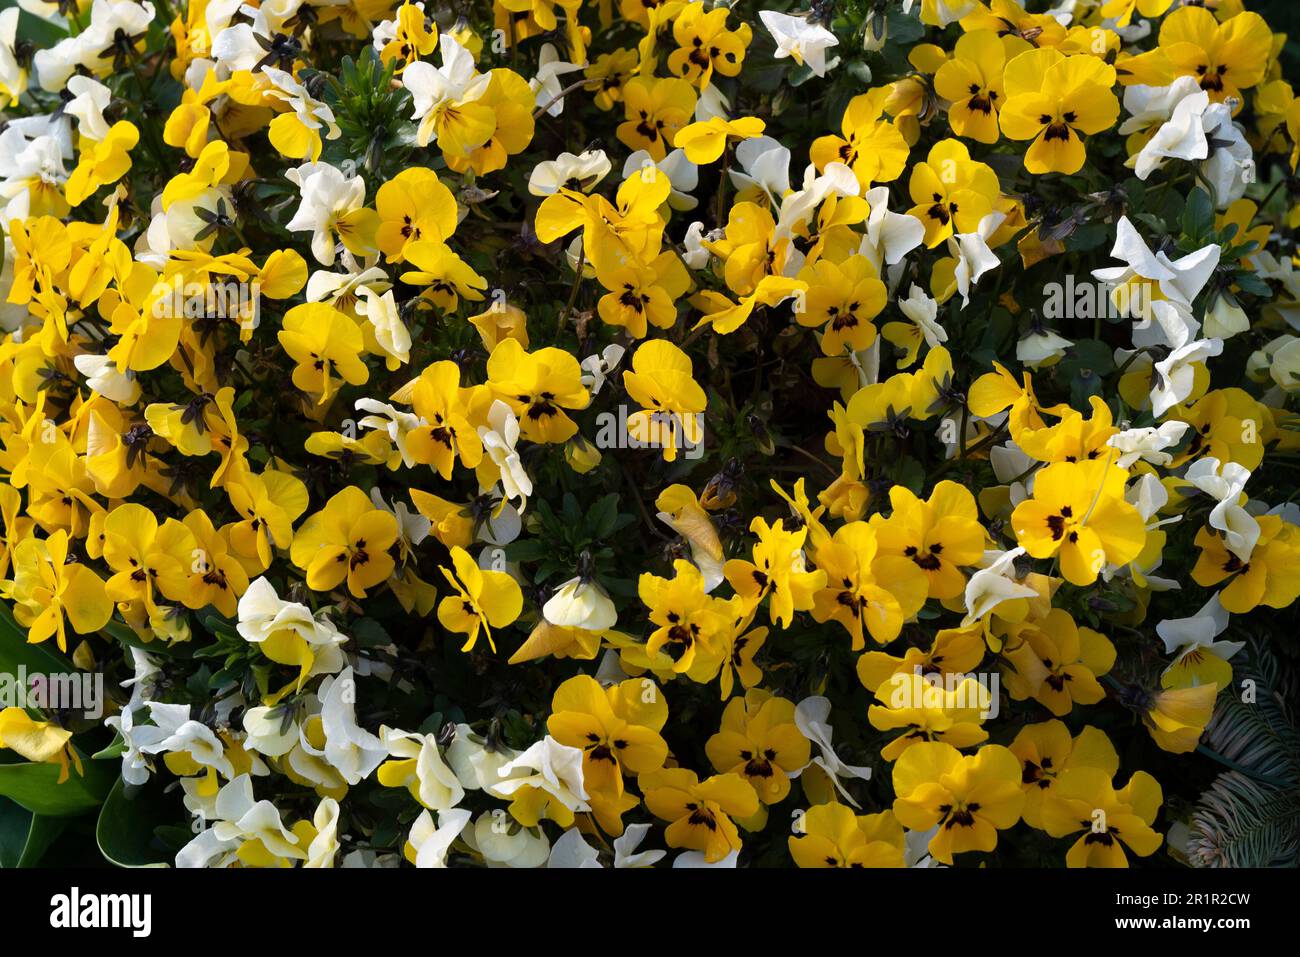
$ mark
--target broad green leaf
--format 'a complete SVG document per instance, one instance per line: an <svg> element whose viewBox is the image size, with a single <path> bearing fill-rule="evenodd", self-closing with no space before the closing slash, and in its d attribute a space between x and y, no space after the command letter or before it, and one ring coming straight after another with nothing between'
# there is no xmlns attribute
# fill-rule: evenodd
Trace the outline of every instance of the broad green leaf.
<svg viewBox="0 0 1300 957"><path fill-rule="evenodd" d="M28 762L0 765L0 795L8 798L35 814L55 816L69 816L83 813L100 805L111 787L116 769L110 770L102 764L91 761L83 761L84 775L78 775L75 768L71 768L68 779L61 784L57 783L60 770L58 765L47 763L32 763Z"/></svg>
<svg viewBox="0 0 1300 957"><path fill-rule="evenodd" d="M47 848L61 832L64 826L61 819L34 814L9 799L0 798L0 867L6 869L36 866Z"/></svg>
<svg viewBox="0 0 1300 957"><path fill-rule="evenodd" d="M140 787L129 786L119 777L113 786L100 811L96 826L96 839L100 850L106 860L120 867L163 867L169 863L171 855L154 837L157 826L175 823L181 818L179 796L168 797L155 779Z"/></svg>

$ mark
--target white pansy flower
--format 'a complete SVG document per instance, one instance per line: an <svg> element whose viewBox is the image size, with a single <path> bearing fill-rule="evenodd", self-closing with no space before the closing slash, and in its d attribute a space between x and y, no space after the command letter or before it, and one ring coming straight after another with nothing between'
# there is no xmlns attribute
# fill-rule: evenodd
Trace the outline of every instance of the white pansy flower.
<svg viewBox="0 0 1300 957"><path fill-rule="evenodd" d="M481 854L489 867L505 867L527 869L542 867L549 857L550 843L542 829L522 828L503 807L480 815L471 830L464 833L466 843Z"/></svg>
<svg viewBox="0 0 1300 957"><path fill-rule="evenodd" d="M487 90L492 76L476 72L473 55L449 34L442 34L439 39L439 49L443 65L436 67L426 61L418 60L407 65L402 74L402 83L411 92L414 111L412 119L418 123L416 139L419 146L424 147L436 141L436 126L447 113L473 103L482 97Z"/></svg>
<svg viewBox="0 0 1300 957"><path fill-rule="evenodd" d="M1193 663L1208 654L1227 662L1245 647L1245 642L1214 640L1226 630L1229 622L1229 615L1220 602L1219 593L1215 593L1195 615L1186 618L1161 620L1156 626L1156 632L1164 643L1166 655L1176 656L1164 673L1168 673L1178 666ZM1199 683L1194 673L1191 678L1193 686Z"/></svg>
<svg viewBox="0 0 1300 957"><path fill-rule="evenodd" d="M299 845L299 838L285 827L274 804L267 800L255 801L250 775L242 774L219 789L215 804L215 823L201 832L176 855L175 863L178 868L228 866L236 862L238 852L245 843L254 842L261 844L264 850L273 857L307 860L307 851Z"/></svg>
<svg viewBox="0 0 1300 957"><path fill-rule="evenodd" d="M964 307L969 301L969 294L982 276L1000 265L1000 261L988 244L988 240L1000 226L1006 217L1004 213L992 212L983 217L973 233L959 233L947 239L949 253L957 260L954 275L957 291L961 294Z"/></svg>
<svg viewBox="0 0 1300 957"><path fill-rule="evenodd" d="M562 60L553 44L545 43L540 50L538 58L538 73L528 82L535 95L535 107L540 108L546 106L546 114L558 118L563 112L565 99L561 95L566 84L559 79L567 74L583 70L586 64L576 64Z"/></svg>
<svg viewBox="0 0 1300 957"><path fill-rule="evenodd" d="M423 807L438 812L447 811L459 804L465 792L455 772L445 763L435 734L421 735L381 726L380 738L391 757L401 762L415 762L406 766L390 763L380 767L379 782L387 787L406 786Z"/></svg>
<svg viewBox="0 0 1300 957"><path fill-rule="evenodd" d="M1198 79L1192 75L1176 78L1170 85L1158 86L1135 84L1125 87L1123 99L1124 109L1129 115L1118 128L1119 134L1125 136L1151 129L1169 121L1178 105L1187 98L1200 90Z"/></svg>
<svg viewBox="0 0 1300 957"><path fill-rule="evenodd" d="M149 733L143 728L135 728L135 741L140 743L138 749L142 754L153 755L176 752L186 754L199 766L213 769L226 778L234 777L234 769L225 754L224 745L209 727L190 718L190 706L168 704L157 702L145 702L157 730Z"/></svg>
<svg viewBox="0 0 1300 957"><path fill-rule="evenodd" d="M325 302L344 312L354 311L363 294L360 289L367 286L377 292L383 292L391 288L386 272L376 265L364 266L358 263L350 251L344 249L339 251L338 264L342 266L344 272L332 272L325 270L316 270L309 277L305 293L308 302Z"/></svg>
<svg viewBox="0 0 1300 957"><path fill-rule="evenodd" d="M286 42L294 31L285 24L297 14L304 0L265 0L256 7L245 5L238 8L252 19L251 23L245 22L229 25L229 17L221 29L213 34L210 55L215 62L218 76L224 78L238 71L256 72L260 67L270 63L283 67L289 65L300 48L294 45L299 41ZM218 12L224 16L226 9L222 8Z"/></svg>
<svg viewBox="0 0 1300 957"><path fill-rule="evenodd" d="M624 347L616 343L609 344L599 353L586 357L580 364L581 372L580 379L584 387L594 396L598 394L622 360L627 351Z"/></svg>
<svg viewBox="0 0 1300 957"><path fill-rule="evenodd" d="M497 769L499 780L485 789L498 798L511 798L522 787L534 787L543 791L559 804L571 811L587 811L589 798L583 783L583 751L560 743L548 735Z"/></svg>
<svg viewBox="0 0 1300 957"><path fill-rule="evenodd" d="M732 182L738 191L760 190L767 195L769 205L776 208L790 189L789 166L791 158L790 150L773 137L764 135L741 140L735 147L735 159L738 167L729 171Z"/></svg>
<svg viewBox="0 0 1300 957"><path fill-rule="evenodd" d="M1239 503L1252 472L1236 462L1221 463L1217 458L1207 457L1198 460L1188 467L1184 477L1187 482L1216 501L1207 519L1211 527L1223 534L1225 548L1244 563L1248 563L1260 535L1260 527L1256 519Z"/></svg>
<svg viewBox="0 0 1300 957"><path fill-rule="evenodd" d="M519 437L518 419L507 404L498 399L493 402L488 415L489 426L479 426L478 432L485 453L500 470L500 481L506 498L517 503L521 513L533 491L532 481L525 470L516 447Z"/></svg>
<svg viewBox="0 0 1300 957"><path fill-rule="evenodd" d="M64 112L78 120L78 129L82 136L97 142L106 138L111 127L102 113L111 103L111 92L109 88L91 77L77 75L68 79L67 90L74 96L64 107Z"/></svg>
<svg viewBox="0 0 1300 957"><path fill-rule="evenodd" d="M1208 93L1197 88L1193 77L1183 77L1178 84L1169 88L1171 92L1183 91L1185 95L1175 103L1166 121L1162 123L1139 152L1128 161L1139 180L1146 180L1151 173L1158 169L1169 159L1196 161L1207 159L1209 151L1203 119L1209 104ZM1146 106L1147 114L1164 102L1163 98L1153 97ZM1127 106L1130 97L1126 94L1125 101Z"/></svg>
<svg viewBox="0 0 1300 957"><path fill-rule="evenodd" d="M11 7L0 12L0 86L7 94L10 101L7 106L16 105L20 96L26 91L28 80L28 72L19 62L15 51L18 21L20 13L19 8Z"/></svg>
<svg viewBox="0 0 1300 957"><path fill-rule="evenodd" d="M88 353L76 356L73 360L75 367L87 380L87 384L92 391L124 406L133 405L141 396L141 388L133 373L118 371L116 362L107 357ZM92 417L90 432L95 432L95 417ZM115 430L111 436L106 434L105 439L116 438Z"/></svg>
<svg viewBox="0 0 1300 957"><path fill-rule="evenodd" d="M1020 599L1036 598L1038 594L1035 589L1018 581L1016 577L1015 560L1026 553L1022 546L1006 551L986 550L980 562L981 567L968 580L964 594L966 613L961 626L966 627L982 620L1004 602Z"/></svg>
<svg viewBox="0 0 1300 957"><path fill-rule="evenodd" d="M1115 462L1119 467L1127 470L1139 459L1160 467L1166 467L1172 463L1172 456L1163 450L1177 446L1189 426L1186 422L1173 420L1156 427L1130 428L1111 436L1106 444L1120 453Z"/></svg>
<svg viewBox="0 0 1300 957"><path fill-rule="evenodd" d="M489 750L484 741L475 735L469 725L461 723L456 726L454 737L446 749L445 758L466 790L481 790L499 782L501 767L513 760L519 753L503 745L494 750Z"/></svg>
<svg viewBox="0 0 1300 957"><path fill-rule="evenodd" d="M246 735L244 743L245 749L273 758L283 757L299 744L301 728L293 718L293 710L279 707L259 706L248 709L243 716L243 725Z"/></svg>
<svg viewBox="0 0 1300 957"><path fill-rule="evenodd" d="M262 576L251 583L239 601L237 631L247 641L258 644L274 639L283 639L287 632L304 640L313 653L314 659L309 675L333 674L343 667L344 661L341 646L347 639L327 618L313 614L306 605L281 600L267 577Z"/></svg>
<svg viewBox="0 0 1300 957"><path fill-rule="evenodd" d="M352 667L347 667L336 677L326 679L321 686L320 693L322 708L321 717L325 740L324 754L329 763L349 785L355 785L370 775L388 755L388 750L380 739L357 724L355 716L355 679Z"/></svg>
<svg viewBox="0 0 1300 957"><path fill-rule="evenodd" d="M919 331L926 345L932 349L948 341L948 335L937 320L938 304L918 286L914 284L910 287L908 297L898 301L899 308Z"/></svg>
<svg viewBox="0 0 1300 957"><path fill-rule="evenodd" d="M357 411L369 413L356 422L359 428L383 432L398 450L404 465L409 468L417 464L407 445L408 434L426 423L422 418L414 413L396 408L391 404L368 398L357 399L354 406Z"/></svg>
<svg viewBox="0 0 1300 957"><path fill-rule="evenodd" d="M880 274L884 275L887 267L897 266L910 251L920 246L924 239L925 227L917 217L890 211L888 207L888 187L880 186L869 190L864 196L870 207L866 232L859 246L859 254L866 256ZM892 289L897 280L892 277L889 284Z"/></svg>
<svg viewBox="0 0 1300 957"><path fill-rule="evenodd" d="M667 852L662 850L637 851L638 847L652 828L651 824L629 824L621 837L614 840L613 844L615 869L635 869L652 867L666 856Z"/></svg>
<svg viewBox="0 0 1300 957"><path fill-rule="evenodd" d="M33 194L55 194L62 189L68 177L64 162L64 153L57 139L46 134L30 139L19 129L12 125L0 133L0 199L3 204L4 228L14 219L26 219L30 212Z"/></svg>
<svg viewBox="0 0 1300 957"><path fill-rule="evenodd" d="M294 215L284 227L289 231L312 232L311 247L314 257L323 265L329 266L335 262L337 248L335 235L348 228L347 215L363 209L365 202L365 184L360 174L347 178L341 170L327 163L307 163L286 172L285 176L300 189L301 202Z"/></svg>
<svg viewBox="0 0 1300 957"><path fill-rule="evenodd" d="M438 814L436 827L432 815L428 810L422 811L413 824L408 836L408 847L417 868L445 868L447 855L454 841L461 835L471 818L471 812L461 809L450 809Z"/></svg>
<svg viewBox="0 0 1300 957"><path fill-rule="evenodd" d="M841 162L830 162L820 175L811 164L806 169L802 188L782 198L774 235L779 238L791 236L800 228L810 223L821 204L831 197L844 197L857 196L860 190L859 184L851 169Z"/></svg>
<svg viewBox="0 0 1300 957"><path fill-rule="evenodd" d="M588 631L603 632L613 628L617 620L617 612L613 602L597 582L582 579L581 575L562 584L545 604L542 609L545 620L554 626L579 628Z"/></svg>
<svg viewBox="0 0 1300 957"><path fill-rule="evenodd" d="M357 314L365 318L373 329L375 341L386 354L386 363L391 370L409 362L412 340L408 329L401 319L392 289L380 293L369 286L360 286L362 297L356 308Z"/></svg>
<svg viewBox="0 0 1300 957"><path fill-rule="evenodd" d="M1210 149L1210 156L1200 167L1213 192L1216 208L1223 209L1244 196L1247 187L1256 180L1256 166L1252 150L1241 129L1233 120L1230 107L1224 103L1215 103L1208 108L1203 117Z"/></svg>
<svg viewBox="0 0 1300 957"><path fill-rule="evenodd" d="M729 119L730 102L717 84L711 83L701 91L695 107L694 118L696 122L704 122L715 117Z"/></svg>
<svg viewBox="0 0 1300 957"><path fill-rule="evenodd" d="M721 231L711 231L706 233L702 222L696 221L689 224L683 243L685 251L682 258L687 267L696 270L704 269L712 259L712 254L706 243L716 242L721 236Z"/></svg>
<svg viewBox="0 0 1300 957"><path fill-rule="evenodd" d="M562 834L551 847L546 865L547 869L598 869L603 868L598 859L598 852L584 840L580 831L575 827L571 827Z"/></svg>
<svg viewBox="0 0 1300 957"><path fill-rule="evenodd" d="M1153 252L1146 244L1129 219L1123 215L1116 224L1116 240L1111 250L1111 256L1122 261L1124 266L1099 268L1093 271L1093 277L1113 287L1125 286L1137 277L1158 282L1162 294L1172 302L1188 307L1212 275L1218 264L1220 251L1218 246L1212 244L1172 261L1163 251Z"/></svg>
<svg viewBox="0 0 1300 957"><path fill-rule="evenodd" d="M860 807L846 789L841 779L846 777L870 780L872 770L868 767L850 765L842 761L832 747L833 730L829 721L831 701L823 696L813 696L804 699L796 706L794 720L798 731L818 748L819 754L811 759L811 763L821 768L831 780L837 790L849 804L856 808Z"/></svg>
<svg viewBox="0 0 1300 957"><path fill-rule="evenodd" d="M303 865L307 868L333 868L335 856L340 848L337 833L340 811L340 807L336 799L327 797L322 799L313 815L312 824L317 833L307 848L307 858Z"/></svg>
<svg viewBox="0 0 1300 957"><path fill-rule="evenodd" d="M567 189L588 192L602 181L611 170L610 161L603 150L592 150L577 154L563 152L554 159L538 163L530 175L528 186L530 194L543 197L555 194L561 189Z"/></svg>
<svg viewBox="0 0 1300 957"><path fill-rule="evenodd" d="M1030 368L1036 369L1046 364L1059 360L1074 343L1051 330L1040 327L1030 329L1016 344L1016 357L1018 361Z"/></svg>
<svg viewBox="0 0 1300 957"><path fill-rule="evenodd" d="M1189 398L1195 385L1195 369L1209 358L1221 354L1223 344L1221 339L1202 339L1190 342L1174 350L1164 359L1155 363L1156 382L1151 391L1152 413L1157 418L1162 417L1169 409Z"/></svg>
<svg viewBox="0 0 1300 957"><path fill-rule="evenodd" d="M762 10L759 14L760 19L771 34L776 44L775 59L791 57L800 65L807 65L817 77L822 77L839 63L839 58L835 57L828 63L826 59L826 49L838 45L838 38L822 25L810 21L807 17L791 15L769 10Z"/></svg>

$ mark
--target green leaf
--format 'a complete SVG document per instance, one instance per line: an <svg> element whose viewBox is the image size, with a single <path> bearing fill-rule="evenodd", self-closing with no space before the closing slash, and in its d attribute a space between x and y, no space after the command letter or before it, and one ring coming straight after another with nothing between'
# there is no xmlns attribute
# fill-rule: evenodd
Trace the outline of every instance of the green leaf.
<svg viewBox="0 0 1300 957"><path fill-rule="evenodd" d="M105 859L118 866L134 868L167 866L172 856L155 838L155 828L173 823L179 819L179 802L170 798L164 793L162 785L154 779L139 788L128 785L119 777L102 806L96 825L96 841Z"/></svg>
<svg viewBox="0 0 1300 957"><path fill-rule="evenodd" d="M615 530L618 517L618 494L609 494L601 498L589 512L586 525L595 539L604 539L609 537Z"/></svg>
<svg viewBox="0 0 1300 957"><path fill-rule="evenodd" d="M127 750L125 741L120 732L115 733L113 741L105 747L91 756L92 760L109 760L121 757Z"/></svg>
<svg viewBox="0 0 1300 957"><path fill-rule="evenodd" d="M36 815L69 816L83 813L100 805L111 788L116 769L110 771L105 765L92 761L83 761L84 775L79 775L74 767L69 769L69 778L61 784L57 783L60 770L57 764L28 762L0 765L0 796L7 797Z"/></svg>
<svg viewBox="0 0 1300 957"><path fill-rule="evenodd" d="M9 799L0 798L0 868L10 869L36 866L48 847L62 831L64 824L60 819L34 814Z"/></svg>
<svg viewBox="0 0 1300 957"><path fill-rule="evenodd" d="M1211 232L1214 225L1214 213L1213 204L1209 196L1203 189L1196 187L1188 194L1181 220L1183 235L1199 245L1199 240Z"/></svg>
<svg viewBox="0 0 1300 957"><path fill-rule="evenodd" d="M864 85L870 84L872 77L872 72L869 66L865 61L859 60L850 60L846 67L848 73Z"/></svg>
<svg viewBox="0 0 1300 957"><path fill-rule="evenodd" d="M1070 252L1085 252L1099 248L1108 242L1110 235L1110 227L1103 223L1089 223L1081 226L1065 241L1065 248Z"/></svg>
<svg viewBox="0 0 1300 957"><path fill-rule="evenodd" d="M1234 274L1234 281L1243 292L1265 299L1271 298L1273 294L1272 289L1265 280L1255 273L1239 271Z"/></svg>

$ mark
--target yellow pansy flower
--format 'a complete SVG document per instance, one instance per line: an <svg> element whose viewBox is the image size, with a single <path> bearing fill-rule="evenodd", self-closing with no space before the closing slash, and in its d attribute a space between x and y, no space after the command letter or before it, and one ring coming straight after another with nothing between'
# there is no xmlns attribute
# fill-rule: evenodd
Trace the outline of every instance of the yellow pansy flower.
<svg viewBox="0 0 1300 957"><path fill-rule="evenodd" d="M402 262L404 251L410 244L428 239L445 242L456 229L458 213L455 197L432 170L422 167L412 167L403 170L380 187L375 198L375 206L379 219L375 243L390 262Z"/></svg>
<svg viewBox="0 0 1300 957"><path fill-rule="evenodd" d="M1037 175L1049 172L1076 173L1083 167L1086 157L1082 136L1103 132L1113 126L1119 115L1119 101L1112 91L1116 78L1115 69L1098 58L1087 55L1065 56L1055 49L1045 48L1022 52L1008 63L1004 75L1006 101L999 115L1002 132L1013 140L1033 140L1024 158L1025 170Z"/></svg>
<svg viewBox="0 0 1300 957"><path fill-rule="evenodd" d="M675 78L661 79L638 76L628 81L623 88L624 122L617 127L616 134L619 140L631 150L645 150L653 161L661 161L674 146L677 132L689 123L696 104L697 96L691 84L685 80Z"/></svg>
<svg viewBox="0 0 1300 957"><path fill-rule="evenodd" d="M1300 529L1276 515L1261 515L1256 520L1259 526L1259 535L1248 561L1244 562L1227 548L1223 537L1207 525L1198 531L1194 542L1201 550L1191 574L1196 583L1205 587L1213 587L1230 578L1219 595L1223 607L1232 614L1243 614L1260 605L1284 609L1300 597Z"/></svg>
<svg viewBox="0 0 1300 957"><path fill-rule="evenodd" d="M810 761L811 744L795 723L795 704L789 700L752 689L742 698L733 698L724 710L719 731L705 742L705 751L716 771L739 775L752 786L762 802L768 805L780 803L791 791L791 775L802 770Z"/></svg>
<svg viewBox="0 0 1300 957"><path fill-rule="evenodd" d="M836 803L814 805L800 816L796 830L788 839L789 850L797 866L803 868L900 868L904 866L904 830L891 810L869 815L858 815L849 807Z"/></svg>
<svg viewBox="0 0 1300 957"><path fill-rule="evenodd" d="M1043 825L1043 805L1053 794L1059 776L1068 769L1079 767L1095 768L1105 772L1108 780L1118 772L1119 758L1114 746L1105 733L1089 724L1074 738L1063 721L1053 720L1023 726L1009 746L1022 765L1021 780L1027 798L1023 813L1025 823L1041 829Z"/></svg>
<svg viewBox="0 0 1300 957"><path fill-rule="evenodd" d="M1042 807L1042 827L1053 837L1064 837L1084 831L1066 854L1066 867L1128 867L1125 848L1142 858L1149 856L1159 848L1164 838L1151 828L1163 801L1162 789L1155 779L1143 771L1135 772L1125 787L1116 792L1112 783L1112 772L1091 767L1074 767L1063 772Z"/></svg>
<svg viewBox="0 0 1300 957"><path fill-rule="evenodd" d="M52 722L34 720L21 707L7 707L0 711L0 749L9 749L32 763L48 763L60 765L60 773L56 783L61 784L69 779L69 765L75 763L78 774L83 772L82 760L75 747L71 744L72 732Z"/></svg>
<svg viewBox="0 0 1300 957"><path fill-rule="evenodd" d="M688 160L698 165L705 165L715 162L722 156L730 142L748 139L760 136L765 128L764 120L754 117L739 117L733 120L715 116L703 121L692 123L679 129L675 138L675 146L683 149Z"/></svg>
<svg viewBox="0 0 1300 957"><path fill-rule="evenodd" d="M715 7L706 12L702 0L687 5L672 21L672 33L679 47L668 58L667 65L670 73L684 78L702 89L709 86L715 71L723 76L734 77L740 72L752 34L751 26L744 21L734 30L728 30L726 23L730 10L724 6Z"/></svg>
<svg viewBox="0 0 1300 957"><path fill-rule="evenodd" d="M948 109L949 122L955 134L988 144L996 143L999 138L998 113L1005 101L1003 75L1008 57L1025 51L1029 46L1013 36L1004 37L992 30L979 30L963 34L956 42L953 58L944 62L934 75L935 92L951 103Z"/></svg>
<svg viewBox="0 0 1300 957"><path fill-rule="evenodd" d="M1076 586L1092 584L1107 564L1125 565L1141 553L1146 537L1145 525L1140 513L1124 499L1125 471L1111 464L1109 458L1080 463L1061 462L1050 465L1036 473L1032 498L1020 503L1012 513L1011 523L1019 543L1035 558L1059 557L1062 575Z"/></svg>
<svg viewBox="0 0 1300 957"><path fill-rule="evenodd" d="M701 782L693 771L683 768L664 768L641 776L639 783L644 793L647 807L654 816L670 822L664 834L668 846L702 851L707 863L716 863L743 846L734 819L746 819L757 813L760 806L757 794L745 779L733 773L715 775Z"/></svg>
<svg viewBox="0 0 1300 957"><path fill-rule="evenodd" d="M966 146L958 140L948 139L935 144L931 149L926 160L915 165L909 182L910 195L915 205L908 211L926 226L925 244L932 248L956 233L971 233L976 231L981 220L990 213L1000 192L997 177L990 166L972 160Z"/></svg>
<svg viewBox="0 0 1300 957"><path fill-rule="evenodd" d="M908 749L898 760L893 769L894 800L893 811L904 827L918 832L937 828L927 847L936 861L951 865L955 854L973 851L992 851L997 847L998 831L1010 828L1020 819L1025 800L1020 784L1020 765L1013 752L1000 745L986 745L973 755L962 755L956 748L941 742L925 742Z"/></svg>
<svg viewBox="0 0 1300 957"><path fill-rule="evenodd" d="M1069 715L1075 704L1090 705L1102 700L1106 694L1096 679L1110 672L1116 657L1114 645L1104 636L1090 628L1077 626L1068 611L1054 607L1042 620L1012 626L1003 641L1002 654L1007 663L1003 672L1008 692L1013 700L1034 699L1058 716Z"/></svg>
<svg viewBox="0 0 1300 957"><path fill-rule="evenodd" d="M877 535L879 555L905 558L927 575L929 597L944 599L953 598L963 592L966 579L959 567L974 565L983 555L985 534L978 521L978 508L969 490L955 482L945 480L937 483L928 500L923 500L903 486L895 485L890 490L890 501L893 511L888 517L873 515L869 520Z"/></svg>
<svg viewBox="0 0 1300 957"><path fill-rule="evenodd" d="M444 242L426 239L405 246L403 252L406 263L417 268L400 274L403 282L425 287L422 295L435 303L440 310L450 313L458 310L461 298L472 301L481 301L488 282L462 259Z"/></svg>
<svg viewBox="0 0 1300 957"><path fill-rule="evenodd" d="M920 609L926 598L929 582L923 571L901 555L878 555L876 530L866 522L856 521L840 526L828 542L817 547L815 562L827 575L827 585L814 596L813 617L820 622L835 620L849 633L853 651L864 648L864 630L879 644L886 644L898 637L904 620Z"/></svg>
<svg viewBox="0 0 1300 957"><path fill-rule="evenodd" d="M730 559L724 566L724 575L748 610L755 609L767 598L769 620L789 628L795 611L812 610L816 593L827 585L827 573L822 570L806 570L802 548L808 533L807 527L787 532L781 519L770 525L761 517L754 517L749 530L759 538L752 549L752 560Z"/></svg>
<svg viewBox="0 0 1300 957"><path fill-rule="evenodd" d="M666 461L675 461L679 447L698 446L703 440L702 416L707 404L707 398L702 388L694 381L691 360L681 349L664 338L641 343L632 359L632 369L623 372L623 382L628 394L642 409L627 416L627 431L633 439L661 450Z"/></svg>
<svg viewBox="0 0 1300 957"><path fill-rule="evenodd" d="M589 795L593 813L603 830L617 837L623 833L622 814L638 803L636 798L626 795L623 778L626 773L638 775L662 768L669 750L659 732L668 719L668 707L661 691L650 679L631 679L606 687L589 676L578 675L562 683L556 690L552 700L552 712L547 721L548 732L562 744L583 751L583 784Z"/></svg>
<svg viewBox="0 0 1300 957"><path fill-rule="evenodd" d="M981 726L989 710L991 701L989 692L972 678L963 675L959 680L935 679L914 671L894 673L876 688L875 697L881 703L871 705L868 710L868 722L879 731L903 731L881 748L881 756L891 762L910 750L926 742L943 742L954 747L969 747L987 740L988 734Z"/></svg>
<svg viewBox="0 0 1300 957"><path fill-rule="evenodd" d="M467 636L461 651L471 651L476 643L480 629L485 633L491 650L496 651L491 628L505 628L516 620L522 610L522 593L517 582L506 572L480 568L462 547L452 546L451 557L454 571L440 566L441 572L456 593L443 598L437 609L438 620L447 629Z"/></svg>
<svg viewBox="0 0 1300 957"><path fill-rule="evenodd" d="M905 167L908 154L908 144L895 126L884 117L884 102L890 92L884 88L876 88L853 98L846 109L841 126L841 135L824 136L815 140L810 147L810 158L819 171L832 162L844 163L853 170L864 193L874 183L890 182L898 177Z"/></svg>
<svg viewBox="0 0 1300 957"><path fill-rule="evenodd" d="M518 417L521 435L532 442L562 444L577 432L577 426L564 410L583 410L590 402L590 395L581 382L581 369L575 357L560 349L549 347L529 353L514 339L503 339L493 351L487 362L488 385L494 395L506 403Z"/></svg>
<svg viewBox="0 0 1300 957"><path fill-rule="evenodd" d="M83 202L102 186L114 183L131 168L130 150L135 147L139 139L139 132L136 126L129 121L121 120L113 125L104 139L83 150L79 163L70 176L65 186L65 193L70 204L76 206Z"/></svg>
<svg viewBox="0 0 1300 957"><path fill-rule="evenodd" d="M61 652L67 650L65 618L77 634L95 633L107 624L113 613L113 600L107 595L103 580L89 568L78 562L67 563L69 535L61 528L46 539L28 538L18 543L12 551L13 581L10 596L14 602L14 618L28 630L28 642L36 644L55 636Z"/></svg>
<svg viewBox="0 0 1300 957"><path fill-rule="evenodd" d="M801 326L822 329L820 347L825 356L841 355L846 348L854 352L860 352L870 347L876 338L876 326L871 322L884 308L888 299L886 287L866 257L852 256L839 264L823 258L800 271L799 278L809 284L806 293L797 300L795 316Z"/></svg>
<svg viewBox="0 0 1300 957"><path fill-rule="evenodd" d="M397 523L392 513L374 506L370 498L356 486L348 486L331 497L322 510L309 517L295 533L290 548L290 557L294 564L305 571L307 586L317 591L328 591L346 581L350 594L357 598L364 597L367 590L383 582L392 573L395 563L389 550L398 538Z"/></svg>
<svg viewBox="0 0 1300 957"><path fill-rule="evenodd" d="M336 376L345 382L355 385L367 382L370 373L360 355L364 344L361 330L348 316L326 303L312 302L295 306L286 313L277 339L295 363L292 379L294 385L303 391L316 396L318 405L328 402L338 387Z"/></svg>
<svg viewBox="0 0 1300 957"><path fill-rule="evenodd" d="M536 214L535 227L539 241L551 243L579 228L582 232L584 258L598 273L632 265L646 265L659 254L665 222L658 212L672 191L668 176L653 167L640 172L635 172L619 186L614 204L599 194L589 195L567 189L561 189L543 201Z"/></svg>

